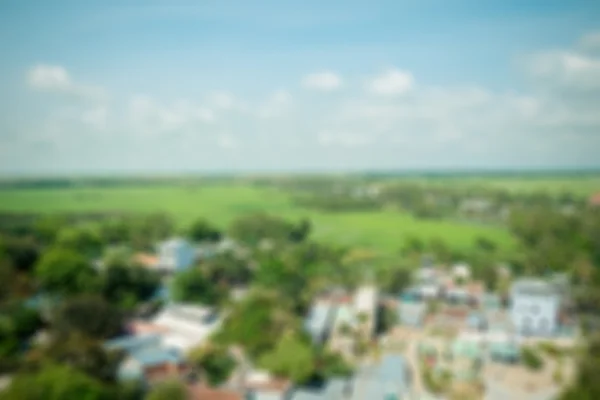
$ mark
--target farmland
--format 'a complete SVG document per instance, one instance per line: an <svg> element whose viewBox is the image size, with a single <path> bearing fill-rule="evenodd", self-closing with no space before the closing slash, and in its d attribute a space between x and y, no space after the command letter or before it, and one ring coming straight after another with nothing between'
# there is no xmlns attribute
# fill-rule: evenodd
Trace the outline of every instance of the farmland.
<svg viewBox="0 0 600 400"><path fill-rule="evenodd" d="M182 229L195 218L203 216L224 228L235 217L249 212L264 211L293 219L297 219L305 216L311 219L316 238L327 242L365 247L384 253L396 252L406 235L428 239L438 237L457 249L468 249L477 237L482 236L492 239L503 249L510 249L514 243L508 232L501 228L438 220L419 220L406 213L395 211L378 211L329 213L295 207L286 194L271 188L261 188L242 183L231 183L201 186L162 185L158 186L94 187L55 189L5 189L0 192L0 212L29 212L50 213L104 211L120 211L136 213L163 211L171 215Z"/></svg>

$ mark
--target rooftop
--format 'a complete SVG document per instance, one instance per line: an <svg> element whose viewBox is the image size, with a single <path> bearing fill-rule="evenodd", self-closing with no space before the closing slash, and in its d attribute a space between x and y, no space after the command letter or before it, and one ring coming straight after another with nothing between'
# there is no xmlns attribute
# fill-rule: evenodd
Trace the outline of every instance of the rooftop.
<svg viewBox="0 0 600 400"><path fill-rule="evenodd" d="M511 290L513 294L545 296L558 295L558 291L556 287L542 280L538 279L530 278L525 278L517 281L513 283Z"/></svg>
<svg viewBox="0 0 600 400"><path fill-rule="evenodd" d="M209 388L205 386L201 385L193 385L188 387L188 395L190 400L243 400L243 396L236 392L221 389L213 388Z"/></svg>

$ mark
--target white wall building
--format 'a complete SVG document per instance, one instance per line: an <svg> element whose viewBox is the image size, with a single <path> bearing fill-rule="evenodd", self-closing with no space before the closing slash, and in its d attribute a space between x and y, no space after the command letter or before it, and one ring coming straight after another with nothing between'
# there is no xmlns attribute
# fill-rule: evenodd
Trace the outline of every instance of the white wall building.
<svg viewBox="0 0 600 400"><path fill-rule="evenodd" d="M189 242L181 238L174 238L159 244L157 249L158 257L157 268L163 270L170 272L177 272L189 268L194 263L196 256L196 250Z"/></svg>
<svg viewBox="0 0 600 400"><path fill-rule="evenodd" d="M152 325L164 329L161 341L165 347L178 349L184 352L205 342L208 337L219 328L221 324L221 320L217 314L213 309L207 307L187 305L170 305L163 309L152 321Z"/></svg>
<svg viewBox="0 0 600 400"><path fill-rule="evenodd" d="M560 296L555 287L541 280L529 279L522 279L514 283L511 289L511 308L510 313L513 324L517 333L522 335L545 336L550 335L556 332L558 323L558 317L560 306Z"/></svg>

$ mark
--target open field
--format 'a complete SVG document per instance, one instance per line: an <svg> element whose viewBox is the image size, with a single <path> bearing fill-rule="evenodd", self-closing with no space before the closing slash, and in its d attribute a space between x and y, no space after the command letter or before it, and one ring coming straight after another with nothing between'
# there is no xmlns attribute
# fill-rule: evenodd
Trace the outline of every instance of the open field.
<svg viewBox="0 0 600 400"><path fill-rule="evenodd" d="M90 211L119 211L144 213L155 211L164 211L172 215L180 226L184 227L197 217L203 216L224 227L234 218L247 212L264 211L293 219L307 216L312 220L316 238L335 243L368 247L388 254L397 251L405 235L414 235L427 240L437 236L456 249L468 249L479 235L495 240L502 249L510 249L514 243L509 233L501 228L472 225L448 221L428 221L418 220L409 215L397 212L359 212L327 213L303 209L292 204L285 194L272 189L258 188L242 184L231 183L226 185L198 186L159 186L47 189L8 189L0 191L0 212L38 212L42 213Z"/></svg>

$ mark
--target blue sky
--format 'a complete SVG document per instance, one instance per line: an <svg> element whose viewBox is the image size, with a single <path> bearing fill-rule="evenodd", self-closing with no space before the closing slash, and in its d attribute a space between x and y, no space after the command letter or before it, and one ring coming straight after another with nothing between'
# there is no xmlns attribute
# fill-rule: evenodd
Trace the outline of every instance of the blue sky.
<svg viewBox="0 0 600 400"><path fill-rule="evenodd" d="M380 1L156 1L7 1L0 4L0 144L0 172L36 174L389 169L600 167L600 64L600 4L596 1L484 1L462 0Z"/></svg>

